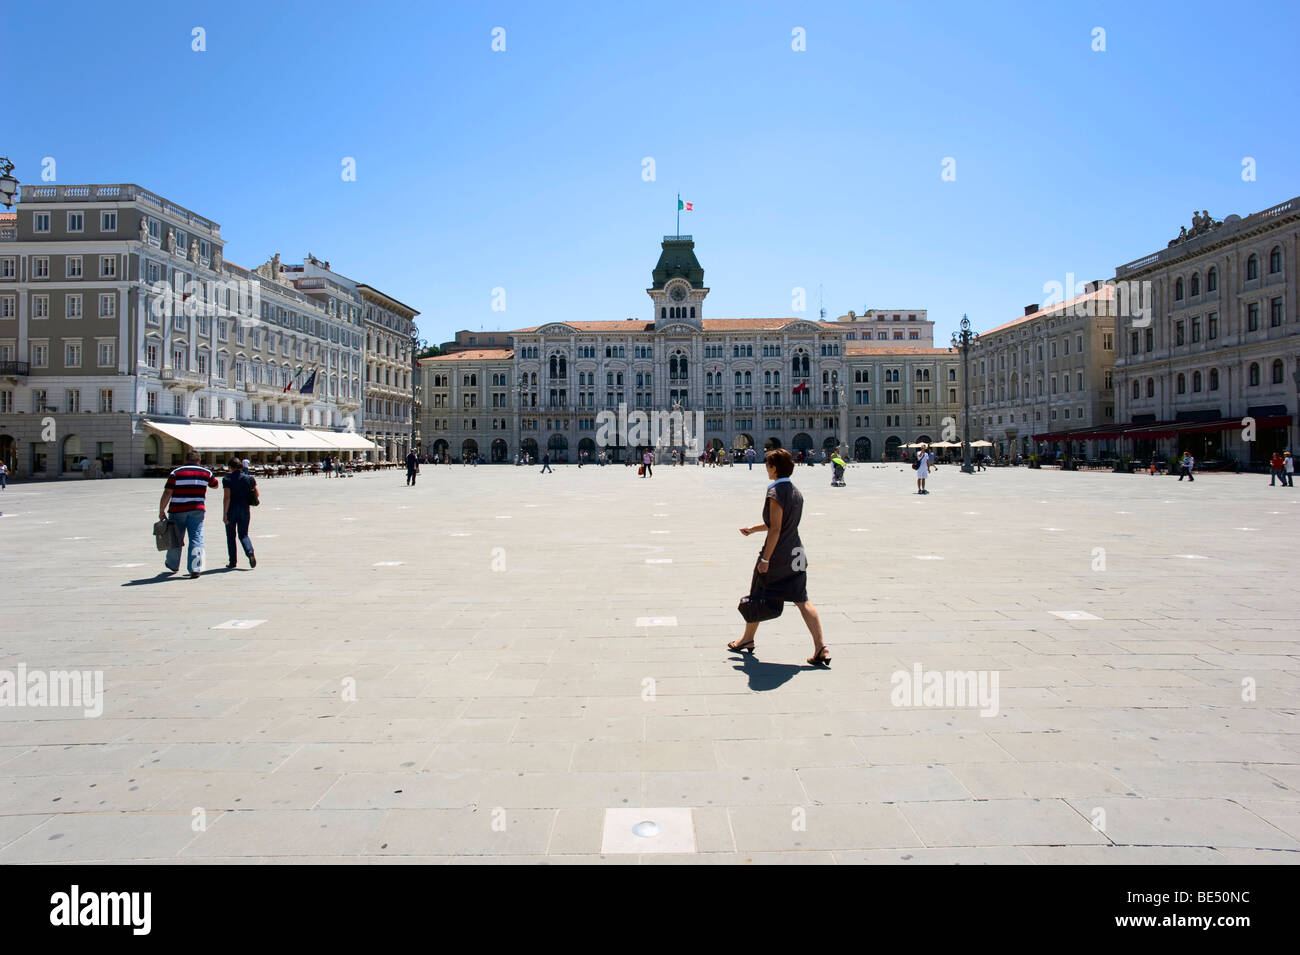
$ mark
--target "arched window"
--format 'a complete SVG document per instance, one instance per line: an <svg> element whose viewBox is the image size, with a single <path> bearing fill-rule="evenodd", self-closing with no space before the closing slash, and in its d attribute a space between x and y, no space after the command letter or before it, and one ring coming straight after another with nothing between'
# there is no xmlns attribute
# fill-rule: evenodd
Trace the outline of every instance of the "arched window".
<svg viewBox="0 0 1300 955"><path fill-rule="evenodd" d="M1260 367L1258 363L1252 363L1249 367L1249 386L1258 386L1260 383Z"/></svg>
<svg viewBox="0 0 1300 955"><path fill-rule="evenodd" d="M1180 276L1175 282L1174 297L1177 302L1184 298L1184 287L1183 280Z"/></svg>
<svg viewBox="0 0 1300 955"><path fill-rule="evenodd" d="M670 379L678 379L678 362L676 356L672 356L669 363L670 369Z"/></svg>
<svg viewBox="0 0 1300 955"><path fill-rule="evenodd" d="M1217 267L1212 267L1207 271L1206 286L1206 292L1212 292L1217 290Z"/></svg>
<svg viewBox="0 0 1300 955"><path fill-rule="evenodd" d="M559 375L560 379L567 379L567 361L566 357L562 356L559 359Z"/></svg>
<svg viewBox="0 0 1300 955"><path fill-rule="evenodd" d="M1209 373L1209 391L1217 391L1219 388L1219 373L1217 369L1211 369Z"/></svg>
<svg viewBox="0 0 1300 955"><path fill-rule="evenodd" d="M696 316L696 309L692 306L690 309L690 318L694 319Z"/></svg>
<svg viewBox="0 0 1300 955"><path fill-rule="evenodd" d="M1198 393L1202 391L1203 382L1202 373L1198 370L1193 373L1192 382L1192 389L1194 393Z"/></svg>
<svg viewBox="0 0 1300 955"><path fill-rule="evenodd" d="M684 355L679 358L679 377L684 378L688 377L688 371L687 367L688 363L687 359Z"/></svg>
<svg viewBox="0 0 1300 955"><path fill-rule="evenodd" d="M1277 359L1273 362L1272 369L1272 384L1282 384L1284 380L1284 364L1281 359Z"/></svg>
<svg viewBox="0 0 1300 955"><path fill-rule="evenodd" d="M549 376L552 380L558 378L558 358L555 356L551 356L549 363Z"/></svg>
<svg viewBox="0 0 1300 955"><path fill-rule="evenodd" d="M1186 394L1186 376L1182 373L1178 373L1176 381L1176 390L1177 394Z"/></svg>
<svg viewBox="0 0 1300 955"><path fill-rule="evenodd" d="M1154 378L1147 378L1146 395L1149 398L1155 398L1155 385Z"/></svg>
<svg viewBox="0 0 1300 955"><path fill-rule="evenodd" d="M665 320L667 317L667 307L661 307L661 311L660 318Z"/></svg>
<svg viewBox="0 0 1300 955"><path fill-rule="evenodd" d="M1259 260L1257 255L1253 253L1248 257L1246 269L1246 279L1251 280L1258 279L1259 275Z"/></svg>
<svg viewBox="0 0 1300 955"><path fill-rule="evenodd" d="M1191 276L1190 283L1190 295L1194 297L1200 295L1200 278L1199 273L1195 273Z"/></svg>
<svg viewBox="0 0 1300 955"><path fill-rule="evenodd" d="M1140 399L1141 395L1141 385L1139 381L1134 381L1132 385L1132 399Z"/></svg>
<svg viewBox="0 0 1300 955"><path fill-rule="evenodd" d="M1282 251L1280 246L1276 246L1270 251L1269 268L1270 274L1279 274L1282 270Z"/></svg>

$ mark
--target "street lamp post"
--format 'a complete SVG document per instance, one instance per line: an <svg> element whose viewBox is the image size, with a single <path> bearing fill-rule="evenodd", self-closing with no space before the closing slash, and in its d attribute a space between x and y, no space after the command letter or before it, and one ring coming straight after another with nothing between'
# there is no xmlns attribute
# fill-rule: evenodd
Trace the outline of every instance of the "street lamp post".
<svg viewBox="0 0 1300 955"><path fill-rule="evenodd" d="M0 200L6 208L11 208L18 191L19 181L11 175L15 165L6 157L0 157Z"/></svg>
<svg viewBox="0 0 1300 955"><path fill-rule="evenodd" d="M962 357L963 427L962 432L962 473L974 473L970 457L969 405L970 397L970 389L968 375L968 357L971 344L978 338L978 333L971 331L971 324L967 316L963 314L960 333L952 332L952 346L960 350Z"/></svg>
<svg viewBox="0 0 1300 955"><path fill-rule="evenodd" d="M517 391L518 399L516 413L516 443L517 455L522 458L523 454L522 441L522 416L524 405L524 392L528 382L528 373L520 373L517 383ZM528 464L525 458L522 463Z"/></svg>
<svg viewBox="0 0 1300 955"><path fill-rule="evenodd" d="M413 328L410 339L411 357L411 414L409 451L416 451L416 443L417 418L419 411L417 384L420 372L419 354L426 346L428 342L419 338L417 333Z"/></svg>

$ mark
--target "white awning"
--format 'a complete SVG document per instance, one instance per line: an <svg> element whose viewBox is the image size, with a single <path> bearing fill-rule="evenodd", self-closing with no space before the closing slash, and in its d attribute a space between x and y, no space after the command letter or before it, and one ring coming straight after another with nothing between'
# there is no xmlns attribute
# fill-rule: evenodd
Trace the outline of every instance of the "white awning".
<svg viewBox="0 0 1300 955"><path fill-rule="evenodd" d="M354 432L331 432L313 431L311 433L332 444L333 449L340 450L369 450L376 449L377 445Z"/></svg>
<svg viewBox="0 0 1300 955"><path fill-rule="evenodd" d="M247 429L230 425L164 423L145 420L145 424L152 429L170 437L198 451L243 451L262 452L275 450L276 446Z"/></svg>
<svg viewBox="0 0 1300 955"><path fill-rule="evenodd" d="M288 430L256 428L250 431L280 451L329 451L336 450L335 446L323 438L320 432L305 430Z"/></svg>

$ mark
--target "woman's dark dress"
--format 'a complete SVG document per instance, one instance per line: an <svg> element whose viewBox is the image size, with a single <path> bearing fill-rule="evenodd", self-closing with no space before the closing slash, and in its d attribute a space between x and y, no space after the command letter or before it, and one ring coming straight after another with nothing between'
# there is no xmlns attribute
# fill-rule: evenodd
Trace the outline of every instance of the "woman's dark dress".
<svg viewBox="0 0 1300 955"><path fill-rule="evenodd" d="M775 499L782 508L782 522L777 544L769 563L769 572L760 575L756 565L751 584L751 596L761 595L786 602L804 603L808 601L807 591L806 554L798 534L803 504L803 496L789 480L775 482L768 490L763 509L763 524L770 526L771 500Z"/></svg>

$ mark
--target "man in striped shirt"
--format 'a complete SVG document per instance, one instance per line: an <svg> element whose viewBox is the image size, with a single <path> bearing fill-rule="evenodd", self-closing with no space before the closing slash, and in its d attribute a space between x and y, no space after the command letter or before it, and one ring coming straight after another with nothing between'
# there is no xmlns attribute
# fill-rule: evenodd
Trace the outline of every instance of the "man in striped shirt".
<svg viewBox="0 0 1300 955"><path fill-rule="evenodd" d="M198 578L202 570L203 560L203 525L205 514L205 499L207 488L217 488L218 483L211 471L200 466L201 455L195 450L187 453L186 464L173 470L167 480L159 507L159 519L171 521L179 526L188 540L189 547L188 566L190 578ZM183 541L182 537L181 544L167 549L165 563L170 572L178 573Z"/></svg>

